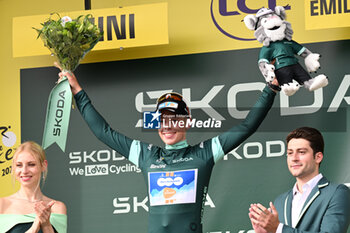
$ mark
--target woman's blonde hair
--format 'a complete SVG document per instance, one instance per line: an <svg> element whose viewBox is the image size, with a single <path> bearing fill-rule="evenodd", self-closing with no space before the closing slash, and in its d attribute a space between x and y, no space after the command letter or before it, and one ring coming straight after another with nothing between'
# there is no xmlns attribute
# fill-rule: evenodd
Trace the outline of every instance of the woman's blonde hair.
<svg viewBox="0 0 350 233"><path fill-rule="evenodd" d="M15 164L18 156L21 152L26 151L30 153L40 164L43 168L44 163L46 159L46 155L44 150L40 145L33 141L25 141L27 142L22 143L16 150L13 157L12 163L12 167L13 167L12 171L14 171L16 167ZM42 173L42 177L43 183L45 182L47 175L48 169L46 168ZM38 186L40 184L39 182Z"/></svg>

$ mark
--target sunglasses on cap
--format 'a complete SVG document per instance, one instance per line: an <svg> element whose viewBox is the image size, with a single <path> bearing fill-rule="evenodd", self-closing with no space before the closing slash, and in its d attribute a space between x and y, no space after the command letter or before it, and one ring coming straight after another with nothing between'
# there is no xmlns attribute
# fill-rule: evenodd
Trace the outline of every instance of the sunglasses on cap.
<svg viewBox="0 0 350 233"><path fill-rule="evenodd" d="M187 115L191 114L190 113L189 109L181 94L174 92L170 92L172 93L168 93L164 94L158 98L157 103L157 110L161 110L166 109L174 112L178 114Z"/></svg>
<svg viewBox="0 0 350 233"><path fill-rule="evenodd" d="M166 99L171 99L179 101L184 101L182 96L179 93L173 92L169 93L164 94L157 99L157 104L161 102Z"/></svg>

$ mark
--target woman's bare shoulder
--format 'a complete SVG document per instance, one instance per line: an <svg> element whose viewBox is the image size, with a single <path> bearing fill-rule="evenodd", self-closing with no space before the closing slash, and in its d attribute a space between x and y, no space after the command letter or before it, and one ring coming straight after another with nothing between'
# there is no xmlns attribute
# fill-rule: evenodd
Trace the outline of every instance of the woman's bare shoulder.
<svg viewBox="0 0 350 233"><path fill-rule="evenodd" d="M51 199L53 198L48 198L49 201L54 201L54 203L51 209L52 214L53 213L60 214L67 214L67 210L66 205L62 202L57 200Z"/></svg>
<svg viewBox="0 0 350 233"><path fill-rule="evenodd" d="M11 196L8 196L0 198L0 214L2 214L6 213L6 210L10 207L14 200L13 195L9 195Z"/></svg>

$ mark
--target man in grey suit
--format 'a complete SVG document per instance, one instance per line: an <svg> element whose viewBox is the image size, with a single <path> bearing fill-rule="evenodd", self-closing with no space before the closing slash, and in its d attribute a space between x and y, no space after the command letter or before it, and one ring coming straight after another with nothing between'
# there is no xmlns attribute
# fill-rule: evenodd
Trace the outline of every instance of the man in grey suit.
<svg viewBox="0 0 350 233"><path fill-rule="evenodd" d="M267 208L260 204L251 204L249 211L249 216L253 227L256 233L282 232L287 233L323 232L346 233L350 222L350 192L349 188L342 184L334 184L328 181L319 171L319 167L323 159L324 142L321 133L316 129L308 127L302 127L291 132L287 137L287 162L290 173L297 179L293 189L277 197L274 203L270 202L270 207Z"/></svg>

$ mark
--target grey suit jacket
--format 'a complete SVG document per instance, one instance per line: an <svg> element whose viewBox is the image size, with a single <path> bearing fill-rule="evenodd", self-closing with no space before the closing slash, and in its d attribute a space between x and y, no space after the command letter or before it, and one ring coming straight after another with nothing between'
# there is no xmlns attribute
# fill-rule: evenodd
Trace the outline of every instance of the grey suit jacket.
<svg viewBox="0 0 350 233"><path fill-rule="evenodd" d="M292 227L291 218L292 217L291 212L293 195L293 191L291 190L277 197L274 204L278 212L280 222L284 224L282 232L284 233L323 232L332 233L330 232L339 233L346 233L350 222L350 192L349 188L342 184L331 184L324 176L313 189L305 202L295 228Z"/></svg>

